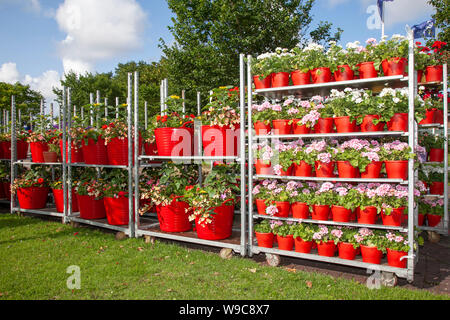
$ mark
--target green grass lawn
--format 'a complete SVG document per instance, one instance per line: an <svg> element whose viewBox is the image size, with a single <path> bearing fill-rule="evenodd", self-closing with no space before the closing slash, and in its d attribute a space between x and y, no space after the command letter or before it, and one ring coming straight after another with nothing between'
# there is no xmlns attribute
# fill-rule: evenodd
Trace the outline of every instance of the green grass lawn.
<svg viewBox="0 0 450 320"><path fill-rule="evenodd" d="M370 290L365 286L354 281L333 278L329 276L298 271L294 272L281 268L262 266L251 259L235 256L228 260L224 260L214 253L190 249L174 244L169 244L157 241L153 244L145 244L142 238L138 239L115 240L114 234L88 228L73 228L68 225L27 217L20 217L8 214L0 214L0 299L151 299L174 299L207 300L213 299L242 300L292 299L296 300L379 299L449 299L449 296L438 296L425 291L396 288L385 288ZM66 284L70 274L65 271L72 265L80 266L81 276L81 289L68 289Z"/></svg>

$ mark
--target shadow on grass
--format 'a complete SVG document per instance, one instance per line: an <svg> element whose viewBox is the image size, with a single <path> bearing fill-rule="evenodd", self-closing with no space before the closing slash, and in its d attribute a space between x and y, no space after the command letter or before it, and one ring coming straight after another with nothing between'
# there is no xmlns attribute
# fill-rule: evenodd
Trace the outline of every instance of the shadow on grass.
<svg viewBox="0 0 450 320"><path fill-rule="evenodd" d="M28 218L28 217L25 218L23 217L19 219L17 216L9 213L5 213L0 215L0 229L5 228L19 227L24 226L37 224L42 223L42 221L37 219Z"/></svg>

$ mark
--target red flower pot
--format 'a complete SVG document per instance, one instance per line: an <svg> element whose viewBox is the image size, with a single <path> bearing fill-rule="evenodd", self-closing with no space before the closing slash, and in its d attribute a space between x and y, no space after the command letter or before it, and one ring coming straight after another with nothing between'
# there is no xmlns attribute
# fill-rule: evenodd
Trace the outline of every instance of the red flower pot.
<svg viewBox="0 0 450 320"><path fill-rule="evenodd" d="M18 200L20 208L25 209L42 209L46 207L48 195L50 188L46 187L30 187L28 188L18 188L17 193Z"/></svg>
<svg viewBox="0 0 450 320"><path fill-rule="evenodd" d="M266 135L270 133L272 128L270 124L264 124L264 122L258 121L254 123L254 127L256 132L256 135Z"/></svg>
<svg viewBox="0 0 450 320"><path fill-rule="evenodd" d="M278 235L277 234L278 249L281 250L291 251L293 249L294 245L294 239L292 235L288 235L285 237Z"/></svg>
<svg viewBox="0 0 450 320"><path fill-rule="evenodd" d="M177 201L175 198L170 205L164 206L159 206L157 211L157 215L160 226L160 230L166 232L183 232L191 230L192 226L189 220L189 213L185 210L189 208L189 204L183 201Z"/></svg>
<svg viewBox="0 0 450 320"><path fill-rule="evenodd" d="M314 133L320 134L327 133L332 133L333 131L334 122L333 118L319 118L314 128Z"/></svg>
<svg viewBox="0 0 450 320"><path fill-rule="evenodd" d="M198 238L208 240L220 240L225 239L231 236L232 232L232 228L234 213L234 205L229 206L224 203L222 206L214 208L214 215L211 223L200 223L198 216L195 220L196 230Z"/></svg>
<svg viewBox="0 0 450 320"><path fill-rule="evenodd" d="M106 211L104 201L103 199L96 200L95 197L86 195L77 195L78 205L79 206L80 218L87 220L102 219L106 218Z"/></svg>
<svg viewBox="0 0 450 320"><path fill-rule="evenodd" d="M257 176L258 175L273 175L273 171L272 167L270 163L268 164L263 163L263 161L261 160L256 160L255 167Z"/></svg>
<svg viewBox="0 0 450 320"><path fill-rule="evenodd" d="M271 248L273 247L274 239L274 234L272 233L263 233L255 232L256 237L258 246L260 247Z"/></svg>
<svg viewBox="0 0 450 320"><path fill-rule="evenodd" d="M300 119L294 119L293 122L292 126L292 130L293 134L310 134L311 132L311 128L306 125L303 125L299 124Z"/></svg>
<svg viewBox="0 0 450 320"><path fill-rule="evenodd" d="M286 72L279 72L277 73L273 73L272 76L272 86L273 88L278 87L284 87L289 85L289 81L290 73Z"/></svg>
<svg viewBox="0 0 450 320"><path fill-rule="evenodd" d="M442 82L443 78L443 66L441 65L437 65L439 66L427 66L425 72L426 82Z"/></svg>
<svg viewBox="0 0 450 320"><path fill-rule="evenodd" d="M390 76L401 75L405 76L406 74L406 68L408 64L408 62L406 58L400 58L396 57L398 58L393 58L386 60L384 60L382 65L384 74L386 76Z"/></svg>
<svg viewBox="0 0 450 320"><path fill-rule="evenodd" d="M402 256L407 256L408 252L392 250L392 249L387 248L387 261L389 266L400 268L406 268L407 264L407 259L404 259L400 260Z"/></svg>
<svg viewBox="0 0 450 320"><path fill-rule="evenodd" d="M296 202L291 205L292 214L293 218L300 219L307 219L309 218L309 214L310 212L309 207L306 203Z"/></svg>
<svg viewBox="0 0 450 320"><path fill-rule="evenodd" d="M280 173L279 176L291 176L293 168L294 168L294 165L292 165L286 170L280 169Z"/></svg>
<svg viewBox="0 0 450 320"><path fill-rule="evenodd" d="M378 74L374 66L374 62L364 62L359 64L359 75L360 79L364 79L377 77L379 75Z"/></svg>
<svg viewBox="0 0 450 320"><path fill-rule="evenodd" d="M311 71L312 80L314 84L320 83L324 83L332 81L331 80L331 70L328 68L327 67L325 68L321 67L323 68L317 68Z"/></svg>
<svg viewBox="0 0 450 320"><path fill-rule="evenodd" d="M272 76L270 75L265 78L261 79L260 81L259 76L260 75L255 75L257 76L253 76L253 80L255 85L256 90L261 89L271 88L272 82Z"/></svg>
<svg viewBox="0 0 450 320"><path fill-rule="evenodd" d="M282 217L286 218L289 217L291 209L291 206L289 202L287 201L275 201L275 204L278 210L278 213L275 214L274 217Z"/></svg>
<svg viewBox="0 0 450 320"><path fill-rule="evenodd" d="M107 152L107 148L105 144L105 139L100 138L96 141L90 138L89 137L87 145L83 139L82 144L82 151L85 164L103 165L107 165L109 164Z"/></svg>
<svg viewBox="0 0 450 320"><path fill-rule="evenodd" d="M82 151L83 150L76 147L72 141L71 148L71 163L77 163L84 162L84 160ZM63 142L61 139L59 143L60 145L60 149L61 159L63 159ZM66 142L66 163L70 162L69 161L68 156L68 146Z"/></svg>
<svg viewBox="0 0 450 320"><path fill-rule="evenodd" d="M158 154L156 142L152 142L154 143L144 143L144 151L145 155L152 156L158 156ZM159 161L149 161L149 163L162 163Z"/></svg>
<svg viewBox="0 0 450 320"><path fill-rule="evenodd" d="M336 71L334 73L335 81L344 81L353 80L354 78L354 73L352 69L347 65L340 65Z"/></svg>
<svg viewBox="0 0 450 320"><path fill-rule="evenodd" d="M336 127L336 131L339 133L357 132L356 120L350 122L350 117L348 116L341 116L343 117L338 117L334 118L334 123Z"/></svg>
<svg viewBox="0 0 450 320"><path fill-rule="evenodd" d="M336 246L334 242L334 241L323 242L323 241L319 243L317 243L317 247L318 253L320 256L333 257L336 251Z"/></svg>
<svg viewBox="0 0 450 320"><path fill-rule="evenodd" d="M129 198L127 197L121 196L117 198L109 197L103 197L108 224L113 225L129 225ZM134 205L134 200L133 203Z"/></svg>
<svg viewBox="0 0 450 320"><path fill-rule="evenodd" d="M423 226L424 224L425 218L425 214L420 214L419 212L418 217L418 224L419 226Z"/></svg>
<svg viewBox="0 0 450 320"><path fill-rule="evenodd" d="M329 205L313 205L313 210L311 215L311 219L316 220L321 220L325 221L329 219L330 214L331 210Z"/></svg>
<svg viewBox="0 0 450 320"><path fill-rule="evenodd" d="M443 162L444 160L444 149L431 148L429 154L429 161L432 162Z"/></svg>
<svg viewBox="0 0 450 320"><path fill-rule="evenodd" d="M423 76L424 74L424 70L417 70L417 83L422 83Z"/></svg>
<svg viewBox="0 0 450 320"><path fill-rule="evenodd" d="M325 163L318 161L315 162L315 167L316 177L335 177L334 172L334 162L332 161L329 163Z"/></svg>
<svg viewBox="0 0 450 320"><path fill-rule="evenodd" d="M107 145L107 150L108 160L110 165L123 165L128 166L128 138L121 139L117 138L113 138ZM134 165L134 142L132 145L132 162ZM139 138L139 151L142 147L142 142Z"/></svg>
<svg viewBox="0 0 450 320"><path fill-rule="evenodd" d="M402 131L407 132L408 130L408 113L396 113L391 119L391 120L387 122L387 125L388 131Z"/></svg>
<svg viewBox="0 0 450 320"><path fill-rule="evenodd" d="M362 210L358 207L356 211L357 217L357 222L361 224L375 224L377 219L377 208L372 206L369 206Z"/></svg>
<svg viewBox="0 0 450 320"><path fill-rule="evenodd" d="M293 171L294 176L307 177L312 177L312 169L313 169L312 165L309 164L302 160L299 164L294 163L294 173Z"/></svg>
<svg viewBox="0 0 450 320"><path fill-rule="evenodd" d="M385 122L380 122L376 125L374 125L372 121L375 119L379 119L382 118L378 115L365 115L363 119L363 121L361 125L361 132L367 132L384 131Z"/></svg>
<svg viewBox="0 0 450 320"><path fill-rule="evenodd" d="M31 142L30 145L30 150L32 158L32 162L41 163L45 162L44 161L43 154L44 151L48 151L49 150L48 145L47 143L39 142Z"/></svg>
<svg viewBox="0 0 450 320"><path fill-rule="evenodd" d="M427 214L427 220L428 226L433 227L437 226L441 221L442 217L443 216L432 214Z"/></svg>
<svg viewBox="0 0 450 320"><path fill-rule="evenodd" d="M363 262L374 264L379 264L381 263L381 259L383 254L381 250L380 249L379 251L377 247L371 247L363 245L360 246L361 250L361 253Z"/></svg>
<svg viewBox="0 0 450 320"><path fill-rule="evenodd" d="M429 192L431 193L429 194L439 195L443 195L444 193L444 183L442 182L437 181L433 181L432 183L431 181Z"/></svg>
<svg viewBox="0 0 450 320"><path fill-rule="evenodd" d="M292 129L292 124L290 124L288 123L292 120L287 120L279 119L277 120L272 120L272 124L274 133L276 135L281 135L290 134Z"/></svg>
<svg viewBox="0 0 450 320"><path fill-rule="evenodd" d="M383 162L379 161L372 161L372 162L368 164L364 172L361 173L361 178L367 179L371 179L375 178L376 179L380 177L380 175L382 167Z"/></svg>
<svg viewBox="0 0 450 320"><path fill-rule="evenodd" d="M231 129L230 126L205 126L207 125L201 127L202 133L202 143L205 156L238 156L238 148L240 137L240 126L236 126L235 129Z"/></svg>
<svg viewBox="0 0 450 320"><path fill-rule="evenodd" d="M167 157L170 156L191 156L193 153L193 139L194 133L193 128L182 127L178 128L155 128L155 135L158 152L158 155Z"/></svg>
<svg viewBox="0 0 450 320"><path fill-rule="evenodd" d="M430 124L434 123L434 121L436 109L432 108L434 109L427 109L425 114L425 118L420 121L419 124L422 125L426 124Z"/></svg>
<svg viewBox="0 0 450 320"><path fill-rule="evenodd" d="M340 178L359 178L360 174L359 169L352 166L349 161L337 161L338 174Z"/></svg>
<svg viewBox="0 0 450 320"><path fill-rule="evenodd" d="M258 214L261 215L267 215L266 211L267 205L266 207L265 200L263 199L256 199L255 201L257 209Z"/></svg>
<svg viewBox="0 0 450 320"><path fill-rule="evenodd" d="M291 77L293 84L293 85L297 86L298 85L306 85L311 83L311 72L309 71L305 73L302 72L298 70L291 72Z"/></svg>
<svg viewBox="0 0 450 320"><path fill-rule="evenodd" d="M353 244L344 242L340 242L339 244L338 242L338 252L339 258L347 260L354 260L357 254L357 249L354 248Z"/></svg>
<svg viewBox="0 0 450 320"><path fill-rule="evenodd" d="M331 208L332 220L336 222L350 222L350 219L352 214L352 210L346 208L342 206L336 206L334 204Z"/></svg>
<svg viewBox="0 0 450 320"><path fill-rule="evenodd" d="M294 239L295 251L295 252L302 253L310 253L313 245L313 241L305 241L299 237L298 237Z"/></svg>
<svg viewBox="0 0 450 320"><path fill-rule="evenodd" d="M53 194L57 212L62 213L64 212L64 194L63 189L52 189ZM79 210L78 201L76 192L72 189L72 212L78 212Z"/></svg>
<svg viewBox="0 0 450 320"><path fill-rule="evenodd" d="M408 161L384 161L387 175L388 179L401 179L406 180L408 177Z"/></svg>
<svg viewBox="0 0 450 320"><path fill-rule="evenodd" d="M22 160L27 158L28 147L28 143L27 142L22 140L18 140L16 146L17 156L17 160ZM2 141L1 144L2 154L1 158L6 159L11 159L11 141Z"/></svg>
<svg viewBox="0 0 450 320"><path fill-rule="evenodd" d="M403 217L402 217L404 213L405 207L400 207L402 208L396 208L392 209L391 213L388 215L384 212L381 213L381 214L383 225L390 226L401 226Z"/></svg>
<svg viewBox="0 0 450 320"><path fill-rule="evenodd" d="M433 121L434 123L443 124L443 118L444 120L443 114L443 110L436 110L434 114L434 119Z"/></svg>

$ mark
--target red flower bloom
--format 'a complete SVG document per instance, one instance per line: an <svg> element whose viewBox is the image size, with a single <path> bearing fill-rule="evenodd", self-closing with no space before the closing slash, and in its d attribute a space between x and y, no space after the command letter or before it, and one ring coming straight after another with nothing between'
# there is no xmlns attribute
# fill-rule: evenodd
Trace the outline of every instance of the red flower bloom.
<svg viewBox="0 0 450 320"><path fill-rule="evenodd" d="M37 180L39 184L41 184L45 181L44 180L43 178L38 178L38 180Z"/></svg>
<svg viewBox="0 0 450 320"><path fill-rule="evenodd" d="M110 123L109 126L113 128L115 127L115 124L114 123Z"/></svg>
<svg viewBox="0 0 450 320"><path fill-rule="evenodd" d="M107 125L103 125L102 128L104 130L105 130L109 127Z"/></svg>
<svg viewBox="0 0 450 320"><path fill-rule="evenodd" d="M188 191L194 188L194 186L190 185L191 186L187 186L186 185L185 190Z"/></svg>
<svg viewBox="0 0 450 320"><path fill-rule="evenodd" d="M160 121L161 119L161 115L157 115L156 119L158 120L156 121Z"/></svg>
<svg viewBox="0 0 450 320"><path fill-rule="evenodd" d="M122 191L121 191L118 193L119 197L125 196L126 194L126 192Z"/></svg>

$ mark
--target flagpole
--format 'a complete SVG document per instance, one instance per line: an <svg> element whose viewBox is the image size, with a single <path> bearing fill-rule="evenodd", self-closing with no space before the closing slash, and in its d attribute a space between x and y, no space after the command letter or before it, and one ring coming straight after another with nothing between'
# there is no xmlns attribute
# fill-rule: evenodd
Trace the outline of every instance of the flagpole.
<svg viewBox="0 0 450 320"><path fill-rule="evenodd" d="M385 33L385 25L384 21L385 9L385 3L383 0L382 5L382 9L381 22L382 34L381 41L384 37Z"/></svg>

